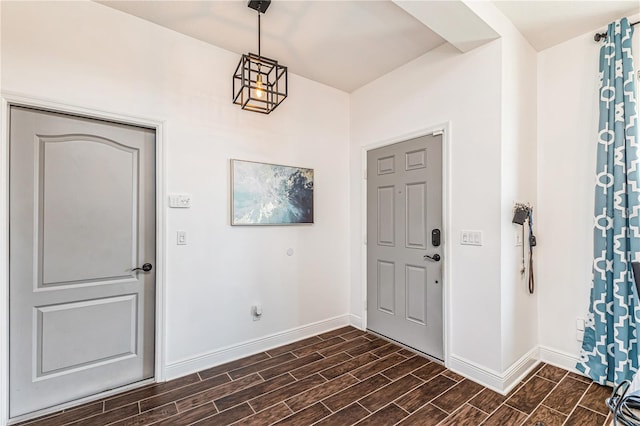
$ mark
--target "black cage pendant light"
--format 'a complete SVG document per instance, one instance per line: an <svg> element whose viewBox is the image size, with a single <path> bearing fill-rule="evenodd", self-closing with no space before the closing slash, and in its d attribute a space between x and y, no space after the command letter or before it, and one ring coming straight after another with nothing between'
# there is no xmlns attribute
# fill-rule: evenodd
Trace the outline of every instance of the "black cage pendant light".
<svg viewBox="0 0 640 426"><path fill-rule="evenodd" d="M275 60L262 56L260 42L260 15L266 11L270 4L271 0L251 0L248 4L249 8L256 10L258 14L258 54L251 53L243 54L233 76L233 102L248 110L268 114L274 110L287 96L288 86L287 67L280 64Z"/></svg>

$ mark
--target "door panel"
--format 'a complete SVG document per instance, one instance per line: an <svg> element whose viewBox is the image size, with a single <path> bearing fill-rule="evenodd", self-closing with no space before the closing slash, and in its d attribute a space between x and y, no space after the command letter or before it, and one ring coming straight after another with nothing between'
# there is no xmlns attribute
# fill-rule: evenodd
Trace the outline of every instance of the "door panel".
<svg viewBox="0 0 640 426"><path fill-rule="evenodd" d="M413 321L426 326L426 308L426 289L427 277L426 268L422 266L406 265L405 284L406 282L406 301L407 313L406 318Z"/></svg>
<svg viewBox="0 0 640 426"><path fill-rule="evenodd" d="M422 182L418 182L406 185L406 236L405 234L406 247L425 250L427 248L426 211L426 183Z"/></svg>
<svg viewBox="0 0 640 426"><path fill-rule="evenodd" d="M153 130L19 107L10 107L10 312L10 417L16 417L152 377L154 369L154 330L155 272L132 271L138 264L155 262L155 136Z"/></svg>
<svg viewBox="0 0 640 426"><path fill-rule="evenodd" d="M36 361L39 365L37 378L54 373L70 373L79 368L110 360L116 360L136 353L136 333L137 295L123 296L46 306L36 308L38 316L36 336L38 337L38 346L36 354ZM84 321L77 321L80 317Z"/></svg>
<svg viewBox="0 0 640 426"><path fill-rule="evenodd" d="M125 277L125 273L135 261L136 233L138 215L137 210L137 189L139 185L138 162L138 150L128 148L105 139L78 135L61 138L39 138L40 166L39 199L43 199L39 223L44 227L39 235L41 251L39 258L42 262L42 286L84 282L88 280L106 280ZM103 226L92 226L97 223Z"/></svg>
<svg viewBox="0 0 640 426"><path fill-rule="evenodd" d="M395 266L393 262L378 261L378 271L377 280L378 286L377 290L378 298L378 310L388 313L393 314L395 310Z"/></svg>
<svg viewBox="0 0 640 426"><path fill-rule="evenodd" d="M412 152L407 152L405 156L406 162L406 170L413 170L422 168L426 168L426 149L420 149Z"/></svg>
<svg viewBox="0 0 640 426"><path fill-rule="evenodd" d="M395 155L391 155L391 156L379 158L377 160L377 165L378 175L389 174L395 172Z"/></svg>
<svg viewBox="0 0 640 426"><path fill-rule="evenodd" d="M369 151L367 162L367 240L371 242L367 246L367 328L439 359L443 359L442 280L442 262L425 259L425 255L442 255L442 246L434 247L430 236L434 229L442 230L442 136L426 136Z"/></svg>
<svg viewBox="0 0 640 426"><path fill-rule="evenodd" d="M378 188L377 206L378 212L377 220L378 222L378 227L377 240L380 245L393 246L395 245L395 218L394 189L393 185L388 187L382 187Z"/></svg>

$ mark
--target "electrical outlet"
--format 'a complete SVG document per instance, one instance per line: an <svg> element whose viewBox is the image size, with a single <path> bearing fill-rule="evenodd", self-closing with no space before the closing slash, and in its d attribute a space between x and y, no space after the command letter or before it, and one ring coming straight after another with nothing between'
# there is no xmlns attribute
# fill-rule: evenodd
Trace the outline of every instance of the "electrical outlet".
<svg viewBox="0 0 640 426"><path fill-rule="evenodd" d="M262 311L262 307L260 304L256 304L251 307L251 311L253 319L253 321L259 321L261 318L263 312Z"/></svg>
<svg viewBox="0 0 640 426"><path fill-rule="evenodd" d="M576 340L580 342L582 342L584 337L585 324L585 320L581 318L577 318L576 323Z"/></svg>

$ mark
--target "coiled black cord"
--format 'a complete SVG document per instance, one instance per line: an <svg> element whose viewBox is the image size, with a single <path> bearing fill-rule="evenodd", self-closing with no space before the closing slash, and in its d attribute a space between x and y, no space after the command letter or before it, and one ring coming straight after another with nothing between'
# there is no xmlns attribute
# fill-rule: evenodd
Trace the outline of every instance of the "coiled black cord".
<svg viewBox="0 0 640 426"><path fill-rule="evenodd" d="M529 266L528 289L530 294L534 293L535 284L534 273L533 248L537 245L537 241L535 236L533 232L533 208L529 207L528 217L529 227Z"/></svg>
<svg viewBox="0 0 640 426"><path fill-rule="evenodd" d="M640 426L640 418L631 410L640 410L640 391L626 395L631 383L628 381L622 381L613 391L611 397L606 400L606 403L608 407L613 414L614 426L620 425L625 426Z"/></svg>

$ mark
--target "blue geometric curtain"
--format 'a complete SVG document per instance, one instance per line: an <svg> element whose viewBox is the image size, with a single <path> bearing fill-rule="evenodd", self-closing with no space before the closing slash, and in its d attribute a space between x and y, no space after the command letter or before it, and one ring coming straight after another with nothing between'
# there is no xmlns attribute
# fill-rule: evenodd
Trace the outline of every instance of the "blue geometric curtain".
<svg viewBox="0 0 640 426"><path fill-rule="evenodd" d="M636 100L631 49L633 29L626 18L608 25L607 39L600 51L600 63L601 83L599 98L600 112L595 197L594 254L590 308L586 323L582 348L577 368L598 383L616 385L625 380L631 380L639 366L638 336L637 331L640 326L640 306L632 275L630 262L637 259L640 254L640 177L638 169L638 152Z"/></svg>

